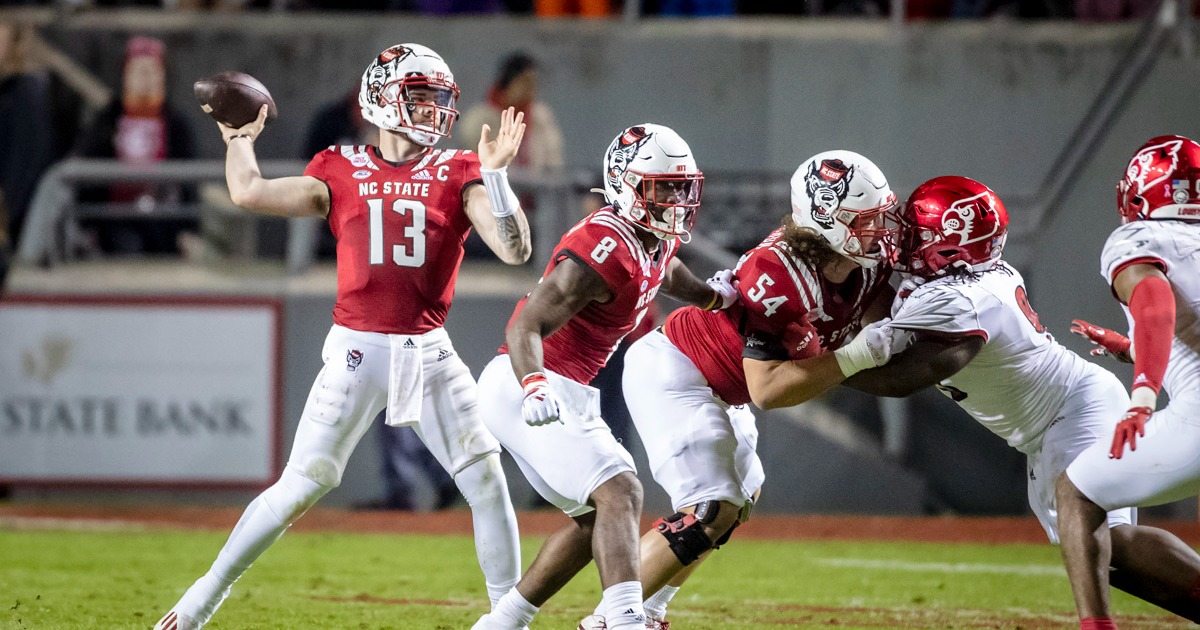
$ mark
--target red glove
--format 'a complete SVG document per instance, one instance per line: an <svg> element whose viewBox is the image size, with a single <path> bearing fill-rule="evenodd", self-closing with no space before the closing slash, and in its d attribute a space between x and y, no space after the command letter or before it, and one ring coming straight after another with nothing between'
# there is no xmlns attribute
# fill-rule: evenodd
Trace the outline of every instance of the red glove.
<svg viewBox="0 0 1200 630"><path fill-rule="evenodd" d="M1131 452L1136 450L1136 443L1137 437L1145 437L1145 424L1150 418L1154 411L1151 407L1142 407L1130 408L1116 427L1110 452L1110 458L1121 459L1124 449L1127 442Z"/></svg>
<svg viewBox="0 0 1200 630"><path fill-rule="evenodd" d="M1082 320L1073 320L1070 331L1086 338L1098 347L1092 349L1090 354L1094 356L1110 355L1120 361L1128 363L1133 362L1128 353L1131 346L1131 340L1118 332L1095 325Z"/></svg>

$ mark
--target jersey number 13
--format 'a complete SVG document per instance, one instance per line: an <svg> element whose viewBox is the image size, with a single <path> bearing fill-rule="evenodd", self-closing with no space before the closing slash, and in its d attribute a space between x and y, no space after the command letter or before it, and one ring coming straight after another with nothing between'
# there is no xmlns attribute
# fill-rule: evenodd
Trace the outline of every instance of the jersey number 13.
<svg viewBox="0 0 1200 630"><path fill-rule="evenodd" d="M396 265L408 267L421 267L425 261L425 238L424 231L426 219L426 209L424 204L416 200L394 199L391 205L391 211L403 216L411 216L411 223L403 229L404 242L391 245L391 259ZM369 211L370 251L370 264L376 265L385 263L384 206L384 199L366 199Z"/></svg>

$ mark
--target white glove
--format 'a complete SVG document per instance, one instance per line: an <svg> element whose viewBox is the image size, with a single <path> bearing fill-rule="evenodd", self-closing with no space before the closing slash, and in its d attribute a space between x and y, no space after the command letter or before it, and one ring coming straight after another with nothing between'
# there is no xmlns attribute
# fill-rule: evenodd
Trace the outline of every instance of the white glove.
<svg viewBox="0 0 1200 630"><path fill-rule="evenodd" d="M525 422L531 426L539 426L558 421L561 422L558 402L549 386L549 382L543 372L534 372L525 376L521 381L526 395L522 404L522 412Z"/></svg>
<svg viewBox="0 0 1200 630"><path fill-rule="evenodd" d="M863 370L884 365L889 361L892 355L905 349L912 342L913 334L907 330L890 327L891 319L884 319L867 326L849 343L833 352L844 375L848 377Z"/></svg>
<svg viewBox="0 0 1200 630"><path fill-rule="evenodd" d="M738 299L739 294L738 289L739 282L735 277L733 271L726 269L716 272L714 276L707 280L706 284L716 292L716 298L708 310L723 310L733 305Z"/></svg>

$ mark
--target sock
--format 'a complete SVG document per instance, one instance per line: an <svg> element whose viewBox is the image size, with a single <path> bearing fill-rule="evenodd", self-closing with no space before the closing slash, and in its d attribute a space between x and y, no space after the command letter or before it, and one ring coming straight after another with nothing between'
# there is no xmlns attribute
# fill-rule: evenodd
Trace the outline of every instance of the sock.
<svg viewBox="0 0 1200 630"><path fill-rule="evenodd" d="M607 606L605 598L602 593L602 598L595 608L593 612L594 615L602 617L606 614L607 610Z"/></svg>
<svg viewBox="0 0 1200 630"><path fill-rule="evenodd" d="M228 595L231 587L263 552L272 545L297 518L330 489L314 482L286 467L281 479L262 493L249 504L208 572L189 588L176 607L176 611L193 618L201 625L206 624Z"/></svg>
<svg viewBox="0 0 1200 630"><path fill-rule="evenodd" d="M489 616L494 625L515 630L523 629L531 623L539 608L528 602L514 587L497 602Z"/></svg>
<svg viewBox="0 0 1200 630"><path fill-rule="evenodd" d="M516 516L509 497L506 480L498 455L493 454L466 467L453 478L471 508L478 562L485 577L486 588L494 610L500 600L516 585L520 577L520 547Z"/></svg>
<svg viewBox="0 0 1200 630"><path fill-rule="evenodd" d="M639 581L629 581L613 585L604 590L603 596L606 603L606 611L605 615L607 630L645 630L646 618L642 602L642 589Z"/></svg>
<svg viewBox="0 0 1200 630"><path fill-rule="evenodd" d="M657 620L661 620L665 619L667 606L672 599L681 588L672 586L668 584L661 589L644 602L644 607L645 611L648 616Z"/></svg>
<svg viewBox="0 0 1200 630"><path fill-rule="evenodd" d="M1081 619L1080 626L1080 630L1118 630L1114 621L1108 617L1091 618Z"/></svg>

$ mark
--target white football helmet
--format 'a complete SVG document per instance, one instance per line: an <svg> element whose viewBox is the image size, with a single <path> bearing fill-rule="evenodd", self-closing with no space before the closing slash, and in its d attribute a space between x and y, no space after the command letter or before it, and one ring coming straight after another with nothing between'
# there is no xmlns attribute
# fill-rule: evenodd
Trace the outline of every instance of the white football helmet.
<svg viewBox="0 0 1200 630"><path fill-rule="evenodd" d="M404 133L413 141L424 146L433 146L441 137L450 137L450 129L459 115L455 107L459 91L448 66L436 52L424 46L416 44L400 44L391 47L379 54L367 68L362 77L359 100L364 119L383 129Z"/></svg>
<svg viewBox="0 0 1200 630"><path fill-rule="evenodd" d="M606 151L604 159L604 187L602 191L607 201L621 217L665 240L682 237L687 243L700 203L703 175L697 166L689 146L675 131L662 125L640 124L627 129L615 138Z"/></svg>
<svg viewBox="0 0 1200 630"><path fill-rule="evenodd" d="M857 152L834 150L815 155L800 165L791 179L792 218L798 226L814 230L824 238L834 250L864 267L870 268L889 258L894 248L896 197L883 174L875 164Z"/></svg>

